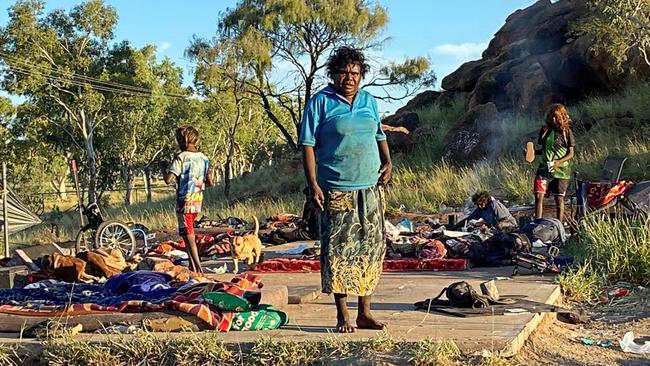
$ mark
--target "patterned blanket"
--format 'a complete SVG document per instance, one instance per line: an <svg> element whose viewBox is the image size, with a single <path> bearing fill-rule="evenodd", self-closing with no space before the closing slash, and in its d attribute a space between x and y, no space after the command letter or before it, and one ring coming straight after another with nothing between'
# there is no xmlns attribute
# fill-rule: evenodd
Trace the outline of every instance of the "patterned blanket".
<svg viewBox="0 0 650 366"><path fill-rule="evenodd" d="M224 292L244 299L254 305L259 305L260 293L255 291L262 287L259 277L245 272L235 277L229 282L188 283L178 288L171 288L167 286L153 287L150 291L142 292L139 284L138 291L129 291L119 294L112 292L104 285L74 284L49 281L20 289L0 289L0 313L17 315L51 317L71 315L129 312L142 312L176 310L193 315L204 321L212 330L229 331L234 314L230 311L224 311L204 299L201 295L211 292Z"/></svg>

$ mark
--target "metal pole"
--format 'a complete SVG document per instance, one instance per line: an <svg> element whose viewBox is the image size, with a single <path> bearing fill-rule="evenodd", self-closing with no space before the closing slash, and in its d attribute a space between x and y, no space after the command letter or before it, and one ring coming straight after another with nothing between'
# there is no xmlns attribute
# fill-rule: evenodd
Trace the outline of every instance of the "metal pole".
<svg viewBox="0 0 650 366"><path fill-rule="evenodd" d="M7 196L8 194L6 174L6 164L4 161L2 164L2 181L3 186L2 192L3 212L4 232L3 230L4 236L4 252L5 258L8 258L10 254L9 251L9 234L8 232L9 228L8 217Z"/></svg>

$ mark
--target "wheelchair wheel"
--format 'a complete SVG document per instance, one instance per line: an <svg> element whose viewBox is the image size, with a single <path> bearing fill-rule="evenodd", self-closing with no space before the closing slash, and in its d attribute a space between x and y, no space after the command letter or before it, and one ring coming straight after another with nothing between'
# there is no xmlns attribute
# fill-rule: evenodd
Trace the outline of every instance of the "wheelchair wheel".
<svg viewBox="0 0 650 366"><path fill-rule="evenodd" d="M98 228L95 240L96 246L97 248L108 249L116 248L122 251L125 259L130 258L135 253L136 243L136 239L128 226L121 222L112 220L103 222Z"/></svg>
<svg viewBox="0 0 650 366"><path fill-rule="evenodd" d="M95 231L88 229L90 230L79 230L79 231L76 237L75 243L75 247L76 253L89 250L93 248L94 239Z"/></svg>

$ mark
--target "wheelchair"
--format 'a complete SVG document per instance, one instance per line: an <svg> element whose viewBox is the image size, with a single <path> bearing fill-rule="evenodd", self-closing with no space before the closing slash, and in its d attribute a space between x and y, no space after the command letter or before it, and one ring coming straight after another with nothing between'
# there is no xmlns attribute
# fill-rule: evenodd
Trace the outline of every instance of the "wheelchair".
<svg viewBox="0 0 650 366"><path fill-rule="evenodd" d="M145 227L139 224L125 223L115 220L104 220L98 205L94 202L86 206L82 206L82 213L86 218L87 224L80 228L79 232L77 233L75 243L76 252L97 249L119 249L122 253L125 259L131 258L135 254L137 246L136 235L141 236L144 242L145 250L148 246L146 241L149 236Z"/></svg>

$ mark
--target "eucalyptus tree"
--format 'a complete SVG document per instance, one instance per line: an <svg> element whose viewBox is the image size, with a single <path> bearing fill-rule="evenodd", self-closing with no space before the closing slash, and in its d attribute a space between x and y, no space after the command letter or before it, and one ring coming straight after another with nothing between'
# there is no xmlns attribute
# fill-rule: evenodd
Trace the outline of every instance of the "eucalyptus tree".
<svg viewBox="0 0 650 366"><path fill-rule="evenodd" d="M574 25L574 31L580 35L587 35L593 39L592 50L597 54L603 54L612 58L615 71L623 72L626 67L636 68L638 65L633 62L629 62L631 57L639 56L645 65L650 66L650 0L587 0L588 14Z"/></svg>
<svg viewBox="0 0 650 366"><path fill-rule="evenodd" d="M228 9L220 19L217 32L219 37L236 40L244 53L249 55L248 66L256 76L247 89L262 105L267 115L290 146L295 147L304 105L314 92L326 82L323 76L327 58L332 50L343 45L353 46L367 50L379 50L387 39L380 37L388 22L388 11L380 5L364 0L242 0L232 9ZM401 63L391 62L379 62L379 66L366 85L380 99L393 100L407 98L423 87L432 87L436 79L427 57L408 58ZM290 121L285 121L274 106L280 106ZM283 74L280 81L273 82L273 72Z"/></svg>
<svg viewBox="0 0 650 366"><path fill-rule="evenodd" d="M0 58L4 64L2 85L9 93L22 96L42 112L41 116L53 130L65 135L76 156L81 156L85 161L86 180L89 202L96 199L97 176L98 170L94 137L96 131L110 116L107 100L110 96L104 93L113 89L110 84L95 82L104 78L104 62L118 17L114 8L106 5L100 0L89 0L67 11L59 9L44 14L44 2L40 0L18 0L10 7L8 24L0 29Z"/></svg>

